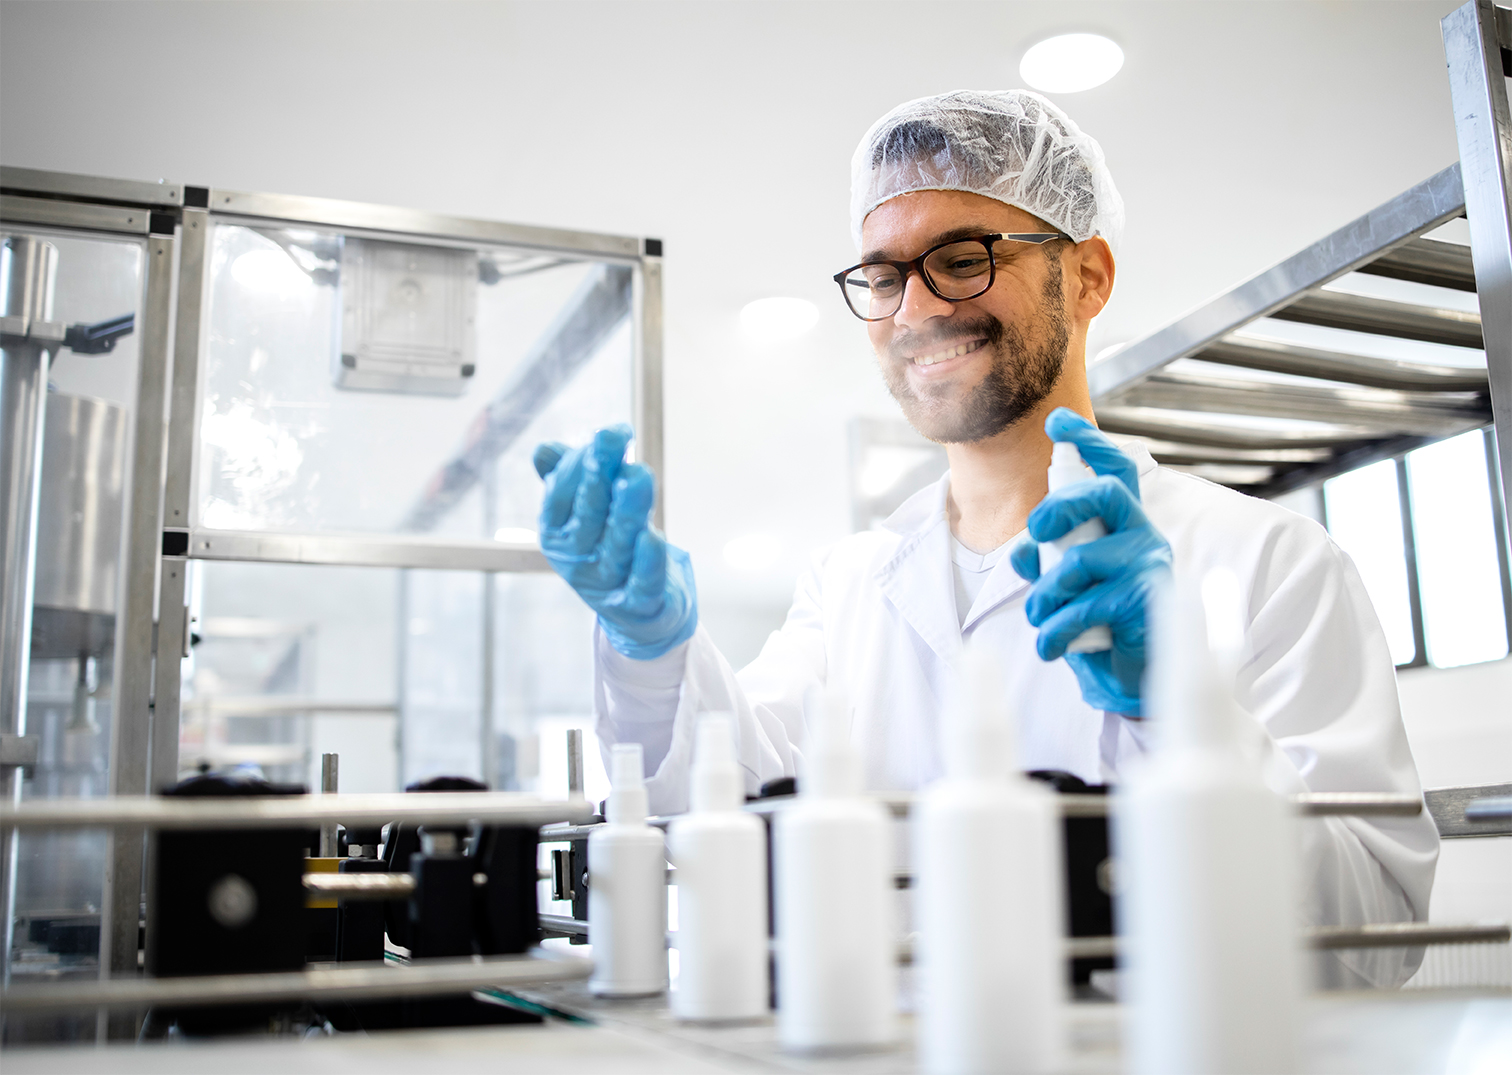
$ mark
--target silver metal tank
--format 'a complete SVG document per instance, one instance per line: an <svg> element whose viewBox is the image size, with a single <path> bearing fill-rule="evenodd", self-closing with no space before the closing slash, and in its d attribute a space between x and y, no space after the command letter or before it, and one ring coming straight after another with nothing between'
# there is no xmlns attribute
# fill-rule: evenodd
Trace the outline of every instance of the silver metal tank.
<svg viewBox="0 0 1512 1075"><path fill-rule="evenodd" d="M33 601L32 659L102 656L112 645L118 585L122 516L126 474L128 418L125 408L104 401L54 392L47 395Z"/></svg>

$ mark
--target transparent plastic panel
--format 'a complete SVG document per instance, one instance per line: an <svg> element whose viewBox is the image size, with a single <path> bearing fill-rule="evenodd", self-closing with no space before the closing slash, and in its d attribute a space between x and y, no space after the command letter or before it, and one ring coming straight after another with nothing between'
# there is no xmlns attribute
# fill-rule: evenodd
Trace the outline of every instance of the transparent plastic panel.
<svg viewBox="0 0 1512 1075"><path fill-rule="evenodd" d="M115 320L115 330L96 334L97 343L61 348L51 362L44 425L30 666L24 732L39 739L38 763L23 770L23 798L96 797L108 794L108 760L113 708L115 628L121 593L122 532L138 371L137 317L142 293L142 246L135 241L38 234L58 249L52 318L71 326L98 326ZM104 832L23 832L17 841L16 916L12 970L17 979L91 977L98 973L98 949L106 847ZM49 1035L72 1036L65 1019Z"/></svg>
<svg viewBox="0 0 1512 1075"><path fill-rule="evenodd" d="M483 777L483 707L492 704L498 787L566 798L566 768L561 744L568 728L585 729L588 793L602 798L608 789L592 738L592 614L563 582L549 573L493 576L492 677L485 683L483 659L488 578L484 573L196 561L191 576L191 610L199 640L184 668L180 756L182 776L204 765L220 770L244 766L275 780L318 786L320 754L338 753L342 791L390 791L436 776Z"/></svg>
<svg viewBox="0 0 1512 1075"><path fill-rule="evenodd" d="M1383 627L1395 664L1408 664L1417 656L1413 635L1396 466L1393 460L1385 460L1326 481L1324 491L1328 528L1335 541L1349 554L1359 571Z"/></svg>
<svg viewBox="0 0 1512 1075"><path fill-rule="evenodd" d="M395 243L322 232L218 224L212 238L208 332L204 354L197 454L197 526L299 533L339 532L477 541L504 527L533 528L540 486L528 459L538 439L580 439L599 425L631 419L633 365L630 326L630 267L499 249L467 249Z"/></svg>
<svg viewBox="0 0 1512 1075"><path fill-rule="evenodd" d="M398 790L398 682L396 666L400 571L391 569L199 561L192 565L191 611L200 640L183 666L180 749L182 775L202 766L220 770L243 767L272 779L318 787L320 754L334 751L341 756L340 787L344 792Z"/></svg>
<svg viewBox="0 0 1512 1075"><path fill-rule="evenodd" d="M1500 659L1508 654L1507 631L1486 462L1486 438L1479 430L1416 450L1407 456L1419 577L1428 660L1437 667L1449 667Z"/></svg>

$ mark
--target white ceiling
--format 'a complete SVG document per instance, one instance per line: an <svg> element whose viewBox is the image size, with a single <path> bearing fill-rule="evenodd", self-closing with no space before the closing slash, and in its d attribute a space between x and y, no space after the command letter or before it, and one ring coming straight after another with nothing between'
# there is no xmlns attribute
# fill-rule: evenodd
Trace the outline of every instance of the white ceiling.
<svg viewBox="0 0 1512 1075"><path fill-rule="evenodd" d="M11 165L388 203L464 215L663 237L666 242L666 412L669 533L693 553L705 602L715 608L784 606L807 552L847 532L846 418L896 413L872 367L862 326L842 309L829 277L852 257L846 219L849 157L863 129L898 101L949 89L1017 87L1017 63L1026 46L1055 31L1099 30L1123 45L1127 64L1108 85L1057 99L1103 146L1129 210L1115 299L1093 330L1092 351L1140 336L1454 161L1456 153L1438 21L1456 2L1322 3L849 3L36 3L0 3L0 160ZM810 297L823 311L817 328L793 345L757 350L741 339L736 315L746 301L775 293ZM781 538L785 553L771 571L743 576L720 563L726 540L759 530Z"/></svg>

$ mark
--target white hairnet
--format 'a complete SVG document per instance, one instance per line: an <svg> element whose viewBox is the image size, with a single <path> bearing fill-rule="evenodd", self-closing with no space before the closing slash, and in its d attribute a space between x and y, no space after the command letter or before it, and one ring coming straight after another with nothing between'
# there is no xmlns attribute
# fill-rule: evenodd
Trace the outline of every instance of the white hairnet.
<svg viewBox="0 0 1512 1075"><path fill-rule="evenodd" d="M1046 98L1027 90L985 91L961 90L903 103L876 122L861 140L852 161L851 224L858 250L865 217L880 204L903 193L922 190L955 190L978 194L1020 208L1070 235L1077 243L1099 234L1115 247L1124 222L1123 203L1113 184L1100 145Z"/></svg>

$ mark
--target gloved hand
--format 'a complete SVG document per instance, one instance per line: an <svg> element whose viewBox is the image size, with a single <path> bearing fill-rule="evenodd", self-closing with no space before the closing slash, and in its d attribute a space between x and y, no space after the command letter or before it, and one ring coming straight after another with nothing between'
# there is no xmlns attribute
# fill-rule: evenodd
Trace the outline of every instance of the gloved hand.
<svg viewBox="0 0 1512 1075"><path fill-rule="evenodd" d="M651 471L639 463L623 463L625 448L634 435L628 424L599 429L590 445L571 449L556 442L538 445L532 461L546 484L540 518L541 548L553 568L598 615L600 625L616 651L630 658L646 660L661 656L693 635L698 621L693 571L688 553L669 545L649 523L655 483Z"/></svg>
<svg viewBox="0 0 1512 1075"><path fill-rule="evenodd" d="M1048 416L1045 428L1052 441L1072 441L1098 477L1050 493L1028 516L1028 533L1009 553L1016 573L1035 583L1025 604L1029 622L1040 629L1036 651L1046 661L1064 656L1076 674L1083 697L1094 708L1134 716L1141 715L1141 683L1146 663L1146 620L1154 589L1170 574L1171 548L1142 511L1136 465L1084 417L1059 407ZM1055 540L1092 517L1101 517L1109 533L1104 537L1067 550L1057 566L1040 577L1038 542ZM1114 642L1111 651L1066 654L1066 646L1091 625L1107 624Z"/></svg>

